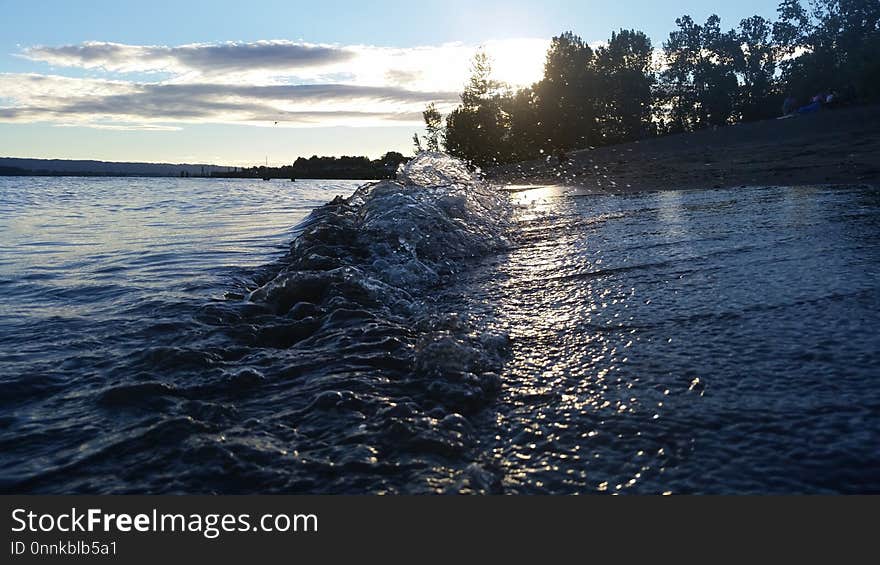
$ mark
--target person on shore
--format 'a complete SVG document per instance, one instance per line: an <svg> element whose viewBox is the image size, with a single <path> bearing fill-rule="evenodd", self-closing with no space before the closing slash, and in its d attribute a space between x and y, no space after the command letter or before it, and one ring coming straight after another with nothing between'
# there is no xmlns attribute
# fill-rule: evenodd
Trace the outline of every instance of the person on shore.
<svg viewBox="0 0 880 565"><path fill-rule="evenodd" d="M810 99L810 103L797 109L797 114L806 114L816 112L820 110L827 96L823 93L820 93L815 95Z"/></svg>
<svg viewBox="0 0 880 565"><path fill-rule="evenodd" d="M826 96L824 104L826 108L833 108L839 106L839 97L836 91L832 89Z"/></svg>
<svg viewBox="0 0 880 565"><path fill-rule="evenodd" d="M809 104L801 107L797 109L797 114L807 114L816 112L821 109L821 103L817 101L814 101Z"/></svg>
<svg viewBox="0 0 880 565"><path fill-rule="evenodd" d="M795 113L797 106L797 99L791 95L788 95L785 99L783 103L782 112L783 110L783 116L787 116Z"/></svg>

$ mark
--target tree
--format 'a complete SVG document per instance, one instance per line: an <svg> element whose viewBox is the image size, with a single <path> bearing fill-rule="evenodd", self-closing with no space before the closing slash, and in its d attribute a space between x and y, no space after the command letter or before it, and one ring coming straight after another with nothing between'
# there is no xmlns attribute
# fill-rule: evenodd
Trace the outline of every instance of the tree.
<svg viewBox="0 0 880 565"><path fill-rule="evenodd" d="M481 48L474 56L471 62L471 74L462 94L461 98L463 106L478 106L484 103L492 97L500 88L500 84L491 78L492 71L491 64L491 60L486 52Z"/></svg>
<svg viewBox="0 0 880 565"><path fill-rule="evenodd" d="M461 95L461 103L443 121L432 104L424 111L428 148L442 145L451 153L481 166L526 159L593 145L624 142L659 133L672 133L766 118L778 113L783 90L804 100L817 93L835 90L845 98L863 99L880 98L880 0L811 0L808 10L797 0L781 0L775 23L757 15L741 20L735 29L723 30L719 16L712 15L701 25L685 14L676 20L676 27L663 44L664 67L661 73L655 67L652 43L644 33L625 29L612 33L609 43L594 52L580 37L569 31L554 38L546 55L543 78L532 86L513 92L492 78L490 59L482 50L472 60L470 77Z"/></svg>
<svg viewBox="0 0 880 565"><path fill-rule="evenodd" d="M442 116L432 101L423 112L423 117L427 132L425 138L426 142L426 146L429 151L439 151L443 128Z"/></svg>
<svg viewBox="0 0 880 565"><path fill-rule="evenodd" d="M698 69L697 77L699 90L699 99L705 114L706 124L712 126L730 125L742 118L737 112L740 88L736 70L742 66L741 61L743 54L735 30L721 31L721 19L716 15L711 15L703 27L703 50L705 54Z"/></svg>
<svg viewBox="0 0 880 565"><path fill-rule="evenodd" d="M641 138L655 131L652 119L653 89L656 79L653 61L653 48L650 40L643 32L632 30L622 30L618 33L613 32L607 45L599 48L596 53L596 70L599 82L598 113L602 143L618 143Z"/></svg>
<svg viewBox="0 0 880 565"><path fill-rule="evenodd" d="M782 63L782 81L787 91L803 97L829 90L837 90L846 96L867 99L880 97L880 62L877 55L880 50L880 3L875 0L814 0L809 11L797 0L784 0L778 8L779 20L773 27L774 40L787 57Z"/></svg>
<svg viewBox="0 0 880 565"><path fill-rule="evenodd" d="M663 45L666 68L661 74L666 131L671 133L703 127L697 110L698 104L698 96L695 85L695 75L702 56L701 27L693 22L690 16L685 15L675 21L679 29L670 33L668 39Z"/></svg>
<svg viewBox="0 0 880 565"><path fill-rule="evenodd" d="M772 24L758 15L741 20L737 33L737 40L742 50L742 56L738 58L737 71L742 80L742 90L739 102L739 110L742 120L747 121L768 118L778 111L777 94L775 86L776 60L777 49L772 40Z"/></svg>
<svg viewBox="0 0 880 565"><path fill-rule="evenodd" d="M772 26L773 41L780 55L792 55L798 47L802 46L809 31L809 16L798 0L782 0L777 9L780 18Z"/></svg>
<svg viewBox="0 0 880 565"><path fill-rule="evenodd" d="M470 78L461 96L462 103L447 116L444 139L444 146L449 153L465 160L476 166L483 166L502 163L510 156L505 147L509 123L508 116L502 109L502 100L506 97L505 86L491 78L491 61L484 51L479 50L472 61Z"/></svg>
<svg viewBox="0 0 880 565"><path fill-rule="evenodd" d="M554 153L587 146L592 142L595 129L596 85L595 74L592 64L593 54L591 48L578 36L569 31L553 38L547 54L543 79L535 87L538 109L545 148Z"/></svg>
<svg viewBox="0 0 880 565"><path fill-rule="evenodd" d="M734 31L722 32L718 15L711 15L703 26L695 24L690 16L685 15L675 21L679 29L670 33L669 38L663 45L667 67L661 74L664 107L668 131L689 131L713 125L725 125L734 121L737 95L739 90L736 69L742 53Z"/></svg>
<svg viewBox="0 0 880 565"><path fill-rule="evenodd" d="M384 167L395 171L399 165L408 161L408 158L399 152L395 151L389 151L379 158L378 163Z"/></svg>
<svg viewBox="0 0 880 565"><path fill-rule="evenodd" d="M509 117L509 125L507 141L505 148L510 161L521 161L538 156L545 144L546 138L543 130L538 99L533 88L523 88L502 99L502 109Z"/></svg>

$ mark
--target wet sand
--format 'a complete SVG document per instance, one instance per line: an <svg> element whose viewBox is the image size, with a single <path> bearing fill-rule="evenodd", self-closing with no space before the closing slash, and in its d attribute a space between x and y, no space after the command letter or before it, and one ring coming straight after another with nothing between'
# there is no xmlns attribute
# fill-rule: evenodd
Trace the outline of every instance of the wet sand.
<svg viewBox="0 0 880 565"><path fill-rule="evenodd" d="M567 162L560 164L556 157L495 168L487 175L493 180L509 184L572 184L590 192L631 192L648 190L722 188L760 185L863 184L880 186L880 105L825 110L815 114L743 124L639 141L613 146L570 152Z"/></svg>

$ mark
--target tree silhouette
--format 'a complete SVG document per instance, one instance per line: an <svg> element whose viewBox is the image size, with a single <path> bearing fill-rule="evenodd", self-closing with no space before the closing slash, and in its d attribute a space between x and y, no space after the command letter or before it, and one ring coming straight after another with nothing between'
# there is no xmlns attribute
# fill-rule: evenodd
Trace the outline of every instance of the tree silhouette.
<svg viewBox="0 0 880 565"><path fill-rule="evenodd" d="M644 33L625 29L612 33L608 43L594 52L582 39L570 31L553 38L546 59L543 77L531 87L514 91L492 79L491 62L482 50L472 60L471 75L461 95L461 104L446 117L445 126L432 104L424 112L428 148L442 145L449 152L479 166L522 160L592 146L629 141L652 135L673 133L767 118L778 113L784 93L804 101L821 92L837 90L845 101L880 99L880 0L811 0L808 10L797 0L781 0L775 23L757 15L741 20L735 29L724 30L719 16L713 15L700 25L686 14L675 20L676 27L663 44L662 72L658 72L652 43Z"/></svg>
<svg viewBox="0 0 880 565"><path fill-rule="evenodd" d="M778 105L775 100L778 96L774 82L776 70L777 49L772 40L772 24L762 17L758 15L741 20L737 33L737 39L742 51L737 63L737 71L742 78L742 91L739 104L739 114L743 120L748 121L770 117L777 111Z"/></svg>
<svg viewBox="0 0 880 565"><path fill-rule="evenodd" d="M447 116L444 139L445 148L450 154L460 157L477 166L484 166L503 162L509 154L504 146L509 125L507 115L502 109L502 102L506 95L505 86L491 78L491 61L484 51L480 50L473 58L471 66L471 76L461 96L462 103Z"/></svg>
<svg viewBox="0 0 880 565"><path fill-rule="evenodd" d="M546 145L547 138L538 99L534 89L530 88L523 88L502 99L502 109L509 118L509 132L506 142L506 149L508 153L508 160L513 161L528 159L537 156Z"/></svg>
<svg viewBox="0 0 880 565"><path fill-rule="evenodd" d="M830 90L838 90L853 98L873 99L880 96L880 3L875 0L814 0L808 12L798 0L784 0L778 8L779 21L774 24L773 37L777 45L788 55L799 55L781 62L783 86L790 92L815 93Z"/></svg>
<svg viewBox="0 0 880 565"><path fill-rule="evenodd" d="M620 30L619 34L613 32L607 45L599 48L596 54L596 68L599 85L599 104L598 117L602 143L617 143L641 138L653 133L654 127L652 120L653 88L656 81L653 59L653 48L650 40L643 32L632 30Z"/></svg>
<svg viewBox="0 0 880 565"><path fill-rule="evenodd" d="M479 106L492 96L499 89L499 82L491 80L491 61L487 53L481 48L474 56L471 62L471 74L468 82L461 96L463 106Z"/></svg>
<svg viewBox="0 0 880 565"><path fill-rule="evenodd" d="M671 133L695 129L703 125L701 115L698 111L700 103L698 90L696 85L698 70L703 57L702 48L702 27L694 23L690 16L686 15L675 20L679 29L670 33L668 39L663 45L664 56L667 67L661 74L662 94L666 117L665 126L667 131Z"/></svg>
<svg viewBox="0 0 880 565"><path fill-rule="evenodd" d="M667 67L661 74L662 89L667 117L667 128L668 132L689 131L712 125L726 125L734 120L738 91L737 64L742 52L733 31L722 32L718 15L711 15L704 25L695 24L690 16L685 15L675 21L679 29L670 33L669 38L663 46Z"/></svg>
<svg viewBox="0 0 880 565"><path fill-rule="evenodd" d="M432 101L423 112L423 117L426 128L426 146L429 151L439 151L443 128L442 116Z"/></svg>
<svg viewBox="0 0 880 565"><path fill-rule="evenodd" d="M593 54L591 48L578 36L569 31L553 38L547 54L543 79L535 87L542 130L544 134L547 149L553 153L586 146L591 142L595 129L596 77L592 64Z"/></svg>

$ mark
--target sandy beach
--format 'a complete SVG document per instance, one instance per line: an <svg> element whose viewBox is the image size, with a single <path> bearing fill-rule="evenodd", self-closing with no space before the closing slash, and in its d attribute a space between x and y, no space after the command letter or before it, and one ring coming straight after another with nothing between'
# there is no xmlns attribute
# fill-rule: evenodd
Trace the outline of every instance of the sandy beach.
<svg viewBox="0 0 880 565"><path fill-rule="evenodd" d="M761 185L860 184L880 185L880 105L825 110L817 113L718 128L569 153L567 162L560 165L555 157L499 167L489 172L489 179L509 184L560 183L574 185L593 192L625 192L650 190L720 188Z"/></svg>

